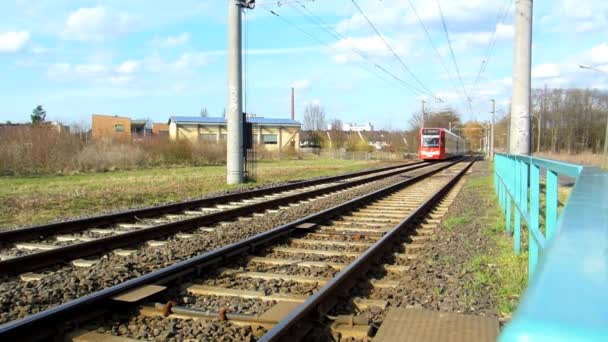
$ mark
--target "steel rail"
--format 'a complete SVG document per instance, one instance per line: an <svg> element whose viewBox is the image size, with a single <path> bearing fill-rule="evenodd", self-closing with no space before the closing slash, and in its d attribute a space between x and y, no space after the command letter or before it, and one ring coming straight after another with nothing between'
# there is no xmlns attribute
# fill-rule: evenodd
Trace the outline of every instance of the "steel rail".
<svg viewBox="0 0 608 342"><path fill-rule="evenodd" d="M274 228L245 239L199 255L113 286L23 318L0 325L0 340L6 341L19 340L41 340L62 331L65 323L76 320L83 315L91 315L93 311L102 312L116 304L111 299L120 294L151 284L164 284L194 272L200 272L204 268L241 255L286 235L303 223L312 223L321 222L338 214L347 211L416 183L458 163L465 158L461 158L417 176L407 179L353 199L343 203Z"/></svg>
<svg viewBox="0 0 608 342"><path fill-rule="evenodd" d="M398 236L404 228L424 214L453 187L456 183L475 162L475 158L453 178L439 190L435 192L431 198L417 208L383 236L345 268L336 275L325 285L276 325L261 338L259 342L283 341L290 340L289 337L293 332L293 330L299 328L302 322L315 312L329 299L335 298L337 292L341 291L344 292L348 287L349 282L355 278L363 276L372 261L376 260L392 243Z"/></svg>
<svg viewBox="0 0 608 342"><path fill-rule="evenodd" d="M138 219L182 211L198 207L215 205L289 190L352 178L399 168L418 165L424 163L424 161L417 162L353 172L310 180L298 181L270 187L207 197L204 198L135 209L131 209L119 212L63 221L8 230L0 232L0 242L19 242L46 237L55 234L75 232L116 223L132 221Z"/></svg>
<svg viewBox="0 0 608 342"><path fill-rule="evenodd" d="M64 262L102 253L106 251L136 244L143 241L159 238L180 232L196 229L201 226L209 225L272 208L289 203L296 202L300 200L359 185L369 182L429 166L425 164L418 164L407 168L403 167L385 173L317 189L243 206L218 212L135 230L120 234L99 238L89 241L81 242L49 250L21 256L0 261L0 273L11 275L23 273Z"/></svg>

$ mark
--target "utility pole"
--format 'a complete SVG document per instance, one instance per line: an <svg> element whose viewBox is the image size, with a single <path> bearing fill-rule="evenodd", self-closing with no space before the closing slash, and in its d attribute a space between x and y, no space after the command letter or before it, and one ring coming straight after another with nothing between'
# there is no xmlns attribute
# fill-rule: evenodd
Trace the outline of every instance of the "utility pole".
<svg viewBox="0 0 608 342"><path fill-rule="evenodd" d="M491 100L492 104L492 112L490 132L490 160L494 160L494 150L495 130L495 100L493 99Z"/></svg>
<svg viewBox="0 0 608 342"><path fill-rule="evenodd" d="M531 136L530 132L531 122L530 106L531 78L531 56L532 34L532 20L533 0L516 0L515 21L516 28L514 44L513 85L510 137L509 153L513 154L530 155L531 150L530 145L530 140Z"/></svg>
<svg viewBox="0 0 608 342"><path fill-rule="evenodd" d="M421 128L424 128L424 123L425 119L424 121L425 111L425 100L423 100L421 101L422 105L421 120Z"/></svg>
<svg viewBox="0 0 608 342"><path fill-rule="evenodd" d="M238 184L244 182L244 169L243 150L244 146L243 135L242 92L242 41L241 20L242 0L228 0L228 85L227 112L226 116L227 122L227 184Z"/></svg>
<svg viewBox="0 0 608 342"><path fill-rule="evenodd" d="M604 153L603 164L602 168L608 168L608 117L607 115L606 122L606 128L605 135L604 148L603 155Z"/></svg>
<svg viewBox="0 0 608 342"><path fill-rule="evenodd" d="M294 87L291 87L291 120L294 120L295 118L295 91Z"/></svg>

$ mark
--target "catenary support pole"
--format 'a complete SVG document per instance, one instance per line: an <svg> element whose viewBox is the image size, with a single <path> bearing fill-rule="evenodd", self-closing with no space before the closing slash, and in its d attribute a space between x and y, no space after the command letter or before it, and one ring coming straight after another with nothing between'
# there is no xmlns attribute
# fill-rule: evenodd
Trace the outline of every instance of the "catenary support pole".
<svg viewBox="0 0 608 342"><path fill-rule="evenodd" d="M291 89L291 120L294 120L295 118L295 90L293 86Z"/></svg>
<svg viewBox="0 0 608 342"><path fill-rule="evenodd" d="M606 169L608 169L608 115L606 115L606 137L604 137L604 162L602 167Z"/></svg>
<svg viewBox="0 0 608 342"><path fill-rule="evenodd" d="M490 160L494 160L494 151L495 131L495 101L496 100L492 99L492 112L490 132Z"/></svg>
<svg viewBox="0 0 608 342"><path fill-rule="evenodd" d="M424 123L425 119L424 117L425 115L425 101L423 100L420 102L422 103L421 116L421 128L424 128L425 122Z"/></svg>
<svg viewBox="0 0 608 342"><path fill-rule="evenodd" d="M531 151L530 146L530 142L531 136L530 132L531 124L530 104L531 82L531 56L532 34L532 20L533 0L517 0L515 11L515 28L514 51L513 78L513 87L511 117L509 153L525 155L529 155Z"/></svg>
<svg viewBox="0 0 608 342"><path fill-rule="evenodd" d="M244 178L243 142L242 105L242 63L241 12L242 6L240 0L228 0L228 75L227 124L227 184L234 184L242 183Z"/></svg>

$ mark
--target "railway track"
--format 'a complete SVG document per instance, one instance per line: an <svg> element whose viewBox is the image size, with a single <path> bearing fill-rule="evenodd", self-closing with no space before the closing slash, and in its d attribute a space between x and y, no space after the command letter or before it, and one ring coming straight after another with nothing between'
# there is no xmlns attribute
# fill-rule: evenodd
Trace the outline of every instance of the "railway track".
<svg viewBox="0 0 608 342"><path fill-rule="evenodd" d="M429 163L416 162L409 164L359 172L261 189L206 198L202 199L87 218L0 232L0 273L5 275L22 274L71 260L75 266L90 267L97 261L82 259L91 256L101 254L109 250L115 250L120 255L128 256L133 250L120 250L120 248L146 241L152 246L160 246L164 242L153 240L172 235L185 239L192 236L187 232L196 231L209 232L215 230L212 226L222 222L227 222L257 213L262 216L264 211L289 206L294 206L301 202L324 196L409 171L427 167ZM37 279L41 275L27 274L24 279Z"/></svg>
<svg viewBox="0 0 608 342"><path fill-rule="evenodd" d="M80 341L93 340L100 334L109 339L109 333L146 339L181 340L188 338L214 339L222 334L239 334L236 339L261 337L267 340L277 340L286 334L303 333L312 312L327 311L337 289L346 290L356 275L362 276L372 260L408 227L430 209L464 173L471 163L450 162L436 166L427 172L251 237L178 263L17 321L0 326L0 338L5 339L41 339L61 331ZM116 313L108 320L89 320L90 316L98 316L108 312ZM394 265L385 269L390 273L405 272L407 268ZM85 326L85 330L74 329L75 322L82 320L92 322ZM374 281L373 286L380 288L391 286L392 282ZM133 315L133 302L143 305ZM151 331L140 334L142 326L147 326ZM185 324L180 323L183 318L196 319ZM408 254L401 254L396 257L407 261ZM411 239L426 239L423 233ZM426 222L433 223L436 218L430 218ZM212 322L203 324L201 318ZM363 301L361 305L372 305Z"/></svg>

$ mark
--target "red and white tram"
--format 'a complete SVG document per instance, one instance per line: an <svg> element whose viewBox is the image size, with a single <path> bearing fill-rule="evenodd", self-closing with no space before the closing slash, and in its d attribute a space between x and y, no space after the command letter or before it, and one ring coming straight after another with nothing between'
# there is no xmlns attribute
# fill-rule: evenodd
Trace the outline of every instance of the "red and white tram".
<svg viewBox="0 0 608 342"><path fill-rule="evenodd" d="M460 156L468 152L468 145L464 139L448 130L443 128L422 128L419 135L420 139L419 150L419 158L425 160L441 160L456 156Z"/></svg>

